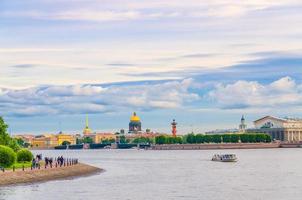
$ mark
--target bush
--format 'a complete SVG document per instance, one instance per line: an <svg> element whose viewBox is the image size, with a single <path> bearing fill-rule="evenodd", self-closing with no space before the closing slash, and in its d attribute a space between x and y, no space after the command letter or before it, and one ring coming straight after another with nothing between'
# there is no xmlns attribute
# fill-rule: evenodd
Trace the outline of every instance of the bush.
<svg viewBox="0 0 302 200"><path fill-rule="evenodd" d="M25 149L22 149L18 151L17 154L17 161L20 162L29 162L33 159L33 155L32 154L29 150Z"/></svg>
<svg viewBox="0 0 302 200"><path fill-rule="evenodd" d="M9 167L11 166L15 163L16 159L16 153L11 148L6 146L0 145L0 166L3 167Z"/></svg>

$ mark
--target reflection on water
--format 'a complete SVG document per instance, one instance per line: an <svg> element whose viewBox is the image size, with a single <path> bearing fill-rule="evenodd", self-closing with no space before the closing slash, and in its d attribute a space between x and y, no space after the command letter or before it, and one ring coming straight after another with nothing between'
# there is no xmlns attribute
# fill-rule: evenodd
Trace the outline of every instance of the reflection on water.
<svg viewBox="0 0 302 200"><path fill-rule="evenodd" d="M127 199L131 200L154 199L174 200L179 199L205 199L210 200L223 199L238 200L281 199L300 200L302 195L301 185L302 171L302 164L301 159L302 149L270 149L266 150L227 150L195 151L155 151L133 150L99 150L55 151L39 151L45 156L55 156L62 155L68 157L77 157L83 162L103 168L105 172L98 175L67 180L54 181L36 184L5 187L0 189L0 199L22 200L41 199L45 200L59 199L75 200L86 199ZM235 153L240 160L236 163L225 163L209 161L214 153Z"/></svg>

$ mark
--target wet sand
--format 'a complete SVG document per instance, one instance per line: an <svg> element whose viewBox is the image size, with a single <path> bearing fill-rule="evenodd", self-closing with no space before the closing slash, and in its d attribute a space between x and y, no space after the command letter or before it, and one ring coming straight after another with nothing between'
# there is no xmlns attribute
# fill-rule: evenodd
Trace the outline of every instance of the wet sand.
<svg viewBox="0 0 302 200"><path fill-rule="evenodd" d="M0 186L5 186L17 184L34 183L39 182L43 182L53 180L55 180L71 178L82 176L92 175L97 173L101 173L102 169L92 166L80 163L79 164L71 166L60 167L56 168L46 168L48 169L41 168L40 170L36 169L35 170L25 169L25 171L23 171L19 169L14 172L12 171L0 172Z"/></svg>

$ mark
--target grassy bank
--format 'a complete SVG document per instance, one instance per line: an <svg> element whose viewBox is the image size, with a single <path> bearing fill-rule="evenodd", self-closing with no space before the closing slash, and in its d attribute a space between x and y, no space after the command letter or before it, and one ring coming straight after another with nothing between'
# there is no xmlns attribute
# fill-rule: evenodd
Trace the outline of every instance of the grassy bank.
<svg viewBox="0 0 302 200"><path fill-rule="evenodd" d="M31 166L31 162L26 162L22 163L18 162L20 163L16 163L9 167L8 167L4 169L9 170L13 169L14 166L16 168L14 169L19 169L23 168L24 165L24 168L30 168Z"/></svg>

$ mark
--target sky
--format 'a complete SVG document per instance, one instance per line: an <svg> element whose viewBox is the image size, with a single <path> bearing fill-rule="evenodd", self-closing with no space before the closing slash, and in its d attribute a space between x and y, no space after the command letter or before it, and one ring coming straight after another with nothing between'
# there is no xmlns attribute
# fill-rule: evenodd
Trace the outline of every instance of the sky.
<svg viewBox="0 0 302 200"><path fill-rule="evenodd" d="M174 118L178 123L178 131L181 135L192 131L199 132L221 129L237 128L242 115L245 115L249 127L253 127L253 121L263 116L270 115L281 117L302 117L302 2L298 0L251 0L239 1L215 0L211 1L193 0L184 1L178 0L163 1L123 0L31 0L24 1L11 0L0 0L0 114L9 124L11 134L28 133L37 134L61 131L75 133L81 132L85 125L85 117L88 113L91 128L98 132L114 132L123 128L127 130L130 116L135 111L141 117L143 129L149 128L154 131L170 132L170 123Z"/></svg>

